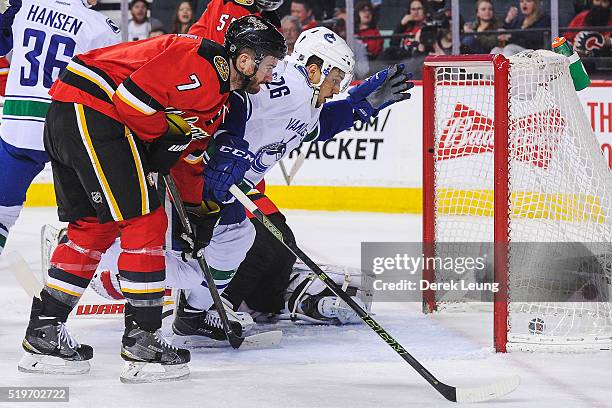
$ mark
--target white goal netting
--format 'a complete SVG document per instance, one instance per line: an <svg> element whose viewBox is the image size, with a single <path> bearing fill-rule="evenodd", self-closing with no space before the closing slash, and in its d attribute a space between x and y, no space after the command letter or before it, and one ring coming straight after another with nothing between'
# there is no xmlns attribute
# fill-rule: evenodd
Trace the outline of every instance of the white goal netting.
<svg viewBox="0 0 612 408"><path fill-rule="evenodd" d="M485 252L491 253L494 223L504 223L510 245L508 252L508 346L529 349L545 347L611 348L612 342L612 310L610 301L612 257L612 176L573 87L566 58L548 51L525 51L510 58L508 100L508 149L506 170L494 167L494 111L495 107L493 69L450 67L435 67L434 101L435 149L434 157L435 215L435 242L466 243L452 247L464 256L476 256ZM508 217L494 217L494 200L504 200L494 187L495 171L507 171L509 180ZM458 292L436 293L438 309L469 303ZM485 272L467 279L477 280L492 279L492 259ZM451 278L442 271L435 271L436 282Z"/></svg>

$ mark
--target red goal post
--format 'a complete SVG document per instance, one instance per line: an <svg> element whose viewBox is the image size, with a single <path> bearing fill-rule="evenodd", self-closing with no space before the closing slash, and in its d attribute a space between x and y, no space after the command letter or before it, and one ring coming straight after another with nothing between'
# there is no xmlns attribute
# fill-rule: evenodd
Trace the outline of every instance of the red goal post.
<svg viewBox="0 0 612 408"><path fill-rule="evenodd" d="M436 67L493 68L493 80L495 105L494 114L494 141L496 148L494 152L495 178L494 243L508 244L508 200L501 200L497 197L509 197L508 184L508 160L507 153L508 131L508 94L509 60L501 55L486 54L484 55L473 55L451 56L444 55L428 56L425 60L423 68L423 238L427 252L431 253L435 239L435 212L434 159L435 147L434 126L435 108L434 103L435 71ZM506 245L497 245L495 253L495 281L501 283L500 291L494 294L494 342L496 350L500 352L506 352L508 311L506 286L507 276L507 256L504 250ZM437 310L434 290L425 290L423 301L423 310L428 313ZM435 281L432 269L426 268L424 272L424 279L430 282Z"/></svg>

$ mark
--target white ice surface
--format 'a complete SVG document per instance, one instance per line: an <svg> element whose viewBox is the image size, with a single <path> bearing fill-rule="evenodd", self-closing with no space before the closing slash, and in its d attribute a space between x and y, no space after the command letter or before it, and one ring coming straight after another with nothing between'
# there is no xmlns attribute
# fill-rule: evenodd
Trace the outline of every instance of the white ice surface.
<svg viewBox="0 0 612 408"><path fill-rule="evenodd" d="M191 375L188 380L174 383L130 385L120 383L118 377L122 361L118 353L123 322L119 319L75 319L69 321L69 327L79 340L95 347L91 373L80 377L54 377L19 373L15 367L22 353L20 344L28 319L30 302L0 258L0 386L70 386L70 404L56 404L60 407L192 407L215 408L269 407L306 408L331 407L438 407L451 406L375 335L364 326L336 327L295 327L288 323L282 325L285 335L279 348L268 350L236 351L229 349L199 349L192 352ZM492 350L491 317L485 314L446 314L423 316L418 304L374 304L376 319L408 350L442 381L454 385L473 386L517 374L521 377L521 386L514 393L499 400L477 405L483 407L612 407L612 351L589 354L554 354L512 353L497 356ZM361 241L420 241L420 217L411 215L292 211L286 211L288 219L303 250L317 261L359 266L360 246ZM6 251L19 251L34 268L39 268L39 232L42 224L56 219L55 210L27 208L13 230ZM0 403L1 407L54 406L54 404Z"/></svg>

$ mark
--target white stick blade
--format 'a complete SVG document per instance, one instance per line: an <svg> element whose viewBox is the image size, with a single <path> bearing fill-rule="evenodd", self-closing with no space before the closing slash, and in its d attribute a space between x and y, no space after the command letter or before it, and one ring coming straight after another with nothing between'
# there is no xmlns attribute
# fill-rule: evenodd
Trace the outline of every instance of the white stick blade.
<svg viewBox="0 0 612 408"><path fill-rule="evenodd" d="M514 376L507 379L491 384L479 387L471 388L456 387L456 400L460 403L473 403L495 399L510 393L514 391L520 385L520 379L518 376Z"/></svg>
<svg viewBox="0 0 612 408"><path fill-rule="evenodd" d="M282 336L282 331L279 330L275 331L271 331L260 333L245 337L245 338L239 349L240 350L258 349L263 348L268 348L276 346L280 343Z"/></svg>

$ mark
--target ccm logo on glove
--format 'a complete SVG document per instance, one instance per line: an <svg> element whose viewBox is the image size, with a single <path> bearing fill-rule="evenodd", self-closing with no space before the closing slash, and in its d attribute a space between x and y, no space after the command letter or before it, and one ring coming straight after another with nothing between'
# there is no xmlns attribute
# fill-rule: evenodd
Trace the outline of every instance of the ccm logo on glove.
<svg viewBox="0 0 612 408"><path fill-rule="evenodd" d="M217 151L224 153L228 153L239 158L240 158L250 161L248 162L253 162L254 158L254 156L248 151L241 150L230 146L220 146Z"/></svg>

